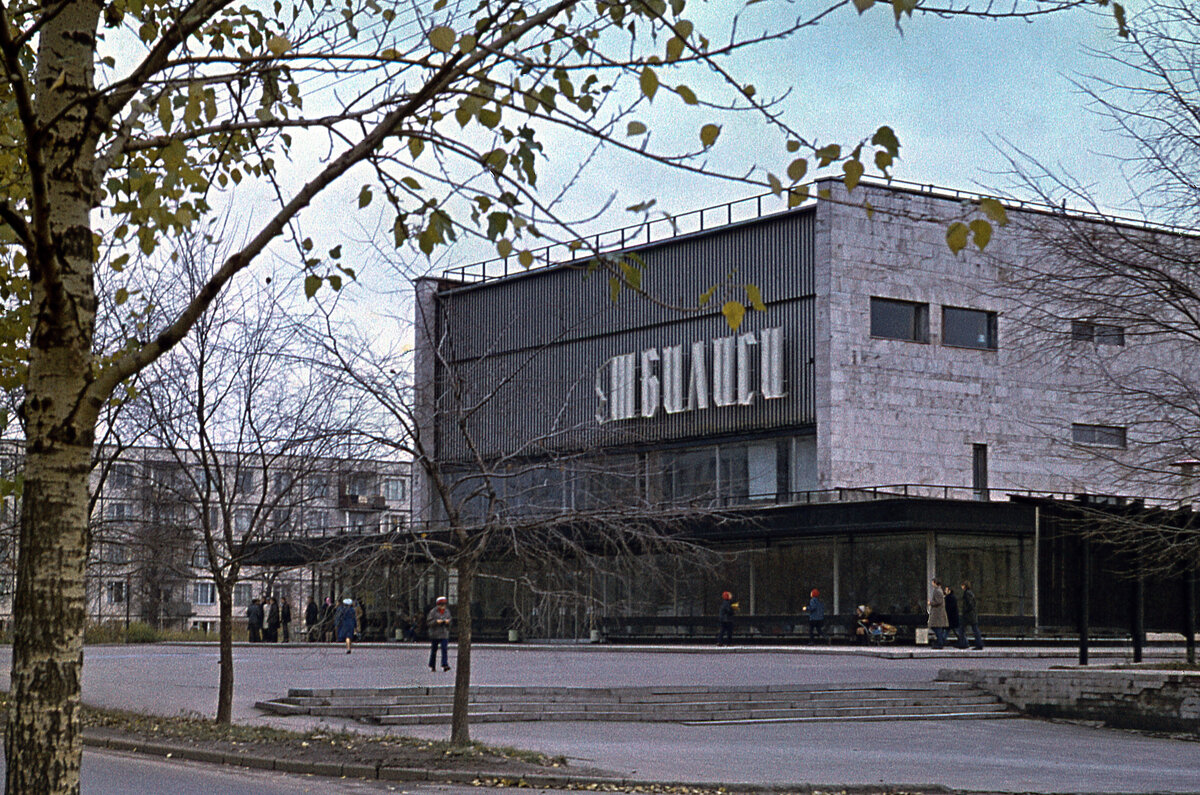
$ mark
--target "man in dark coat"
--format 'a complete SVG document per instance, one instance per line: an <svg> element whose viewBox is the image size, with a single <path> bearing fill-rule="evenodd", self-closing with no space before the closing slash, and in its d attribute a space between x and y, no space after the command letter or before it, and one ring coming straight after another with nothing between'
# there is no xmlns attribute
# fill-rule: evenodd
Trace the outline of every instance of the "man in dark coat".
<svg viewBox="0 0 1200 795"><path fill-rule="evenodd" d="M979 628L977 603L976 598L971 588L971 583L967 580L963 580L960 585L962 592L962 604L960 614L961 623L965 627L970 627L973 633L975 650L982 650L984 645Z"/></svg>
<svg viewBox="0 0 1200 795"><path fill-rule="evenodd" d="M448 599L444 596L438 596L435 602L435 606L427 613L427 624L431 646L429 660L429 667L431 671L436 671L437 651L441 649L442 671L450 671L448 660L448 643L452 618L452 614L448 607Z"/></svg>
<svg viewBox="0 0 1200 795"><path fill-rule="evenodd" d="M277 597L271 596L269 600L267 616L267 632L264 641L273 643L278 641L278 633L281 621L280 611Z"/></svg>
<svg viewBox="0 0 1200 795"><path fill-rule="evenodd" d="M308 640L311 642L318 640L317 631L315 628L319 620L319 610L314 598L311 595L305 610L305 624Z"/></svg>
<svg viewBox="0 0 1200 795"><path fill-rule="evenodd" d="M956 646L959 648L966 648L967 646L961 623L957 600L951 586L944 586L945 600L945 607L949 626L955 633L957 639Z"/></svg>
<svg viewBox="0 0 1200 795"><path fill-rule="evenodd" d="M249 642L254 643L261 642L262 638L263 616L263 610L259 600L255 597L248 606L246 614L248 622Z"/></svg>
<svg viewBox="0 0 1200 795"><path fill-rule="evenodd" d="M290 600L286 597L282 597L280 601L280 616L282 635L282 642L286 643L290 642L290 625L292 618Z"/></svg>

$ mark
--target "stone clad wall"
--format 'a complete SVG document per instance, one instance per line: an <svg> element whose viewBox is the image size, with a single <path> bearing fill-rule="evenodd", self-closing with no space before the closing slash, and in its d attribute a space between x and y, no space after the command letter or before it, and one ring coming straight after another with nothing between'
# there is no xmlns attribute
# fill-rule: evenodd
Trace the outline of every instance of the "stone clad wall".
<svg viewBox="0 0 1200 795"><path fill-rule="evenodd" d="M939 680L967 682L996 696L1027 715L1039 717L1097 720L1114 727L1167 731L1188 731L1200 734L1200 674L1106 669L1072 669L1041 671L995 670L944 670L939 672Z"/></svg>

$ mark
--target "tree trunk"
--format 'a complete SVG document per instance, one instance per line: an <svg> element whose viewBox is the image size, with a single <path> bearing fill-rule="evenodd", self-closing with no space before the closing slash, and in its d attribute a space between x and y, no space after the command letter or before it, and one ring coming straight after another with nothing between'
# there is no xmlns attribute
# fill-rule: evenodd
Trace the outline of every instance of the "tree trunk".
<svg viewBox="0 0 1200 795"><path fill-rule="evenodd" d="M78 793L81 745L79 715L82 644L86 608L84 582L88 520L88 486L96 415L106 398L89 392L94 379L92 349L96 304L93 282L94 246L89 214L94 194L95 131L91 130L95 35L102 3L76 1L55 6L38 32L33 112L41 133L28 139L33 184L38 188L31 200L33 215L26 246L33 318L23 410L26 423L25 470L14 617L14 637L10 705L5 740L7 794L58 795Z"/></svg>
<svg viewBox="0 0 1200 795"><path fill-rule="evenodd" d="M232 595L233 585L225 582L224 587L218 587L219 609L219 681L216 723L226 725L231 724L232 714L232 704L234 685L234 672L232 655L233 625Z"/></svg>
<svg viewBox="0 0 1200 795"><path fill-rule="evenodd" d="M470 674L472 639L472 616L471 607L473 595L473 584L476 568L476 561L472 560L460 561L456 567L458 572L457 589L457 641L455 667L455 682L450 741L457 745L467 745L470 741L470 733L468 707L470 686Z"/></svg>
<svg viewBox="0 0 1200 795"><path fill-rule="evenodd" d="M22 505L17 584L13 610L14 636L9 715L5 741L7 767L6 794L78 793L80 752L79 715L83 630L86 606L84 586L90 445L48 445L54 449L38 450L44 440L30 439L27 444L26 475Z"/></svg>

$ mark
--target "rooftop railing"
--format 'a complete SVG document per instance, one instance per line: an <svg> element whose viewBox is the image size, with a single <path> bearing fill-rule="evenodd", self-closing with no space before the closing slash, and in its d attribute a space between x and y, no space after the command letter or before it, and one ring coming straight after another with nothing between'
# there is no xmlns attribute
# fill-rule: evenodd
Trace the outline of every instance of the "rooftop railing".
<svg viewBox="0 0 1200 795"><path fill-rule="evenodd" d="M770 192L661 218L649 218L639 223L532 250L533 260L528 267L521 265L516 253L447 269L443 272L444 278L466 284L477 284L563 264L591 259L598 255L620 251L789 212L787 191L778 196ZM890 187L952 201L977 202L984 198L996 198L1008 208L1043 213L1069 213L1076 217L1155 231L1192 234L1188 229L1151 223L1143 219L1104 214L981 193L895 179L884 181L865 179L860 183L867 187L886 188ZM813 206L813 199L802 203L802 207Z"/></svg>

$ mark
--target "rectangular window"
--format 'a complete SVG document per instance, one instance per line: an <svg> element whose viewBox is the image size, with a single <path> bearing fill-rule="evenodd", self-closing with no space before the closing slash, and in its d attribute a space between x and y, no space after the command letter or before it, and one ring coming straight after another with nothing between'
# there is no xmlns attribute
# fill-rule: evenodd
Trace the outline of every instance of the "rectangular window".
<svg viewBox="0 0 1200 795"><path fill-rule="evenodd" d="M1119 426L1098 425L1090 424L1072 424L1072 439L1074 443L1085 445L1126 448L1126 428Z"/></svg>
<svg viewBox="0 0 1200 795"><path fill-rule="evenodd" d="M242 494L248 494L254 492L256 488L256 472L251 469L241 469L236 476L236 492Z"/></svg>
<svg viewBox="0 0 1200 795"><path fill-rule="evenodd" d="M194 585L194 605L208 606L216 604L216 587L214 582L196 582Z"/></svg>
<svg viewBox="0 0 1200 795"><path fill-rule="evenodd" d="M123 581L108 581L105 586L106 596L106 600L108 604L123 604L126 600L126 583Z"/></svg>
<svg viewBox="0 0 1200 795"><path fill-rule="evenodd" d="M394 502L399 502L405 500L405 480L397 478L384 479L383 488L384 486L384 497L388 500Z"/></svg>
<svg viewBox="0 0 1200 795"><path fill-rule="evenodd" d="M133 482L133 467L129 464L114 464L111 468L108 474L108 485L112 488L122 489L129 488Z"/></svg>
<svg viewBox="0 0 1200 795"><path fill-rule="evenodd" d="M972 444L973 467L973 487L978 500L989 500L987 444Z"/></svg>
<svg viewBox="0 0 1200 795"><path fill-rule="evenodd" d="M210 561L206 545L199 545L195 551L193 557L192 565L197 568L202 568L207 569L210 565Z"/></svg>
<svg viewBox="0 0 1200 795"><path fill-rule="evenodd" d="M870 300L870 333L872 337L920 342L927 342L929 337L928 330L928 304L873 297Z"/></svg>
<svg viewBox="0 0 1200 795"><path fill-rule="evenodd" d="M1071 335L1073 340L1078 341L1090 342L1099 345L1123 346L1125 343L1124 328L1120 326L1076 320L1071 323Z"/></svg>
<svg viewBox="0 0 1200 795"><path fill-rule="evenodd" d="M132 506L126 502L108 502L105 507L105 518L111 521L124 521L132 518Z"/></svg>
<svg viewBox="0 0 1200 795"><path fill-rule="evenodd" d="M942 326L942 344L950 346L992 350L997 349L997 313L978 310L949 307L943 307Z"/></svg>
<svg viewBox="0 0 1200 795"><path fill-rule="evenodd" d="M233 601L234 607L244 607L249 605L252 595L253 586L249 583L239 583L234 586L233 595Z"/></svg>

